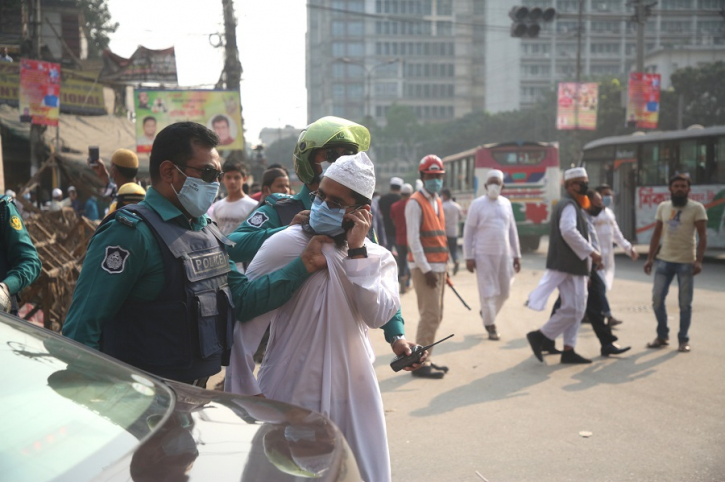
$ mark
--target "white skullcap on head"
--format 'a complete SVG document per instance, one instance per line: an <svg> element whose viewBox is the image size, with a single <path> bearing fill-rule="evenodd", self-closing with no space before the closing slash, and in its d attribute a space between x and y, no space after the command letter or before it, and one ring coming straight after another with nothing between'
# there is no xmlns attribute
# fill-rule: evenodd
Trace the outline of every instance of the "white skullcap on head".
<svg viewBox="0 0 725 482"><path fill-rule="evenodd" d="M14 197L16 196L16 193L12 190L11 189L7 189L5 192L6 197L7 196Z"/></svg>
<svg viewBox="0 0 725 482"><path fill-rule="evenodd" d="M402 185L401 189L401 193L406 194L412 194L413 190L413 186L411 184L407 183L406 183Z"/></svg>
<svg viewBox="0 0 725 482"><path fill-rule="evenodd" d="M572 168L565 171L564 176L564 180L567 181L571 179L583 177L588 177L587 173L585 169L581 167L575 167L577 168Z"/></svg>
<svg viewBox="0 0 725 482"><path fill-rule="evenodd" d="M375 190L375 173L373 164L365 152L360 152L354 155L341 156L325 170L324 177L329 178L349 188L353 191L369 199L371 199Z"/></svg>
<svg viewBox="0 0 725 482"><path fill-rule="evenodd" d="M503 172L500 170L496 169L492 169L488 172L487 176L487 180L489 179L496 178L502 181L503 183L504 177Z"/></svg>
<svg viewBox="0 0 725 482"><path fill-rule="evenodd" d="M423 181L420 179L416 179L415 182L415 190L418 191L422 189L424 184L423 185Z"/></svg>
<svg viewBox="0 0 725 482"><path fill-rule="evenodd" d="M54 198L58 197L62 197L63 194L61 190L62 189L56 188L52 190L52 197Z"/></svg>
<svg viewBox="0 0 725 482"><path fill-rule="evenodd" d="M392 186L396 186L401 187L404 183L403 179L399 177L392 177L390 180L390 185Z"/></svg>

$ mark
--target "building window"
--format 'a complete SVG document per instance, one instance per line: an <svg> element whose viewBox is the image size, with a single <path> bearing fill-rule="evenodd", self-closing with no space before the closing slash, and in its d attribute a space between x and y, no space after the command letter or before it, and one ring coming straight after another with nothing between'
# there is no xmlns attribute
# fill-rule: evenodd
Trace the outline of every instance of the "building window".
<svg viewBox="0 0 725 482"><path fill-rule="evenodd" d="M332 69L333 74L333 78L337 79L341 79L345 77L346 65L338 62L333 64Z"/></svg>
<svg viewBox="0 0 725 482"><path fill-rule="evenodd" d="M485 14L485 1L487 0L473 0L473 13L477 15L481 15Z"/></svg>
<svg viewBox="0 0 725 482"><path fill-rule="evenodd" d="M334 84L333 85L333 98L336 99L343 99L345 96L345 85L336 83Z"/></svg>
<svg viewBox="0 0 725 482"><path fill-rule="evenodd" d="M452 22L448 21L436 21L437 36L453 36L453 26Z"/></svg>
<svg viewBox="0 0 725 482"><path fill-rule="evenodd" d="M361 42L351 42L347 44L347 55L351 57L362 57L364 54L364 44Z"/></svg>
<svg viewBox="0 0 725 482"><path fill-rule="evenodd" d="M444 16L448 16L452 15L452 0L437 0L436 11L438 15Z"/></svg>
<svg viewBox="0 0 725 482"><path fill-rule="evenodd" d="M332 24L331 28L332 32L332 36L338 37L346 35L345 34L345 28L346 22L342 21L333 21Z"/></svg>
<svg viewBox="0 0 725 482"><path fill-rule="evenodd" d="M346 56L346 50L345 48L346 44L342 42L333 42L332 45L332 55L335 57L342 57Z"/></svg>
<svg viewBox="0 0 725 482"><path fill-rule="evenodd" d="M347 99L362 99L364 96L364 85L361 83L354 84L347 84Z"/></svg>

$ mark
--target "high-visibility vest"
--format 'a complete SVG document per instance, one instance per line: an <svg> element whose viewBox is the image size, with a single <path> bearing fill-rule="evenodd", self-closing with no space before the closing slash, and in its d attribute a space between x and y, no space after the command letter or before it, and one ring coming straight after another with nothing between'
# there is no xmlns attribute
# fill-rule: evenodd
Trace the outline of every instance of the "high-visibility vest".
<svg viewBox="0 0 725 482"><path fill-rule="evenodd" d="M438 215L434 210L429 201L422 192L418 191L411 196L410 201L415 201L420 205L422 212L421 222L419 234L420 239L426 258L429 263L446 263L448 260L448 250L447 239L445 229L445 218L441 200L437 196L436 201L438 208ZM414 261L411 251L409 249L408 261Z"/></svg>

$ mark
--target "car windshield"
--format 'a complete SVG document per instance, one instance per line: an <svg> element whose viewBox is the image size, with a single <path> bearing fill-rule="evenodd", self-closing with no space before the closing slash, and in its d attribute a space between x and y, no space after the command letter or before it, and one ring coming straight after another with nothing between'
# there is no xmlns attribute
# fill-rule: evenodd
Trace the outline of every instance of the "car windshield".
<svg viewBox="0 0 725 482"><path fill-rule="evenodd" d="M0 425L3 435L0 439L0 471L4 480L86 480L95 476L140 445L153 431L157 423L168 416L174 407L173 394L169 388L149 377L113 362L96 353L83 349L59 336L2 315L0 319L0 364L3 374L0 386Z"/></svg>

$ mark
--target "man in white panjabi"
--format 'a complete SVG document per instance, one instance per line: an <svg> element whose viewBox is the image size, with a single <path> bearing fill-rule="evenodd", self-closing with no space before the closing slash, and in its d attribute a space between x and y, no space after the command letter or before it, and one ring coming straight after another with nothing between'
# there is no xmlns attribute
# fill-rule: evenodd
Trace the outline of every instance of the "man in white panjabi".
<svg viewBox="0 0 725 482"><path fill-rule="evenodd" d="M527 338L534 354L539 361L543 362L542 350L550 350L555 339L563 333L564 339L564 349L561 354L561 363L568 364L592 363L574 351L578 330L585 312L588 293L587 283L591 269L589 260L601 269L602 257L589 241L589 232L583 209L589 209L590 203L588 196L588 175L583 167L568 169L564 175L566 193L556 205L551 217L551 228L545 273L536 289L529 296L527 307L539 311L543 310L552 292L557 288L561 299L561 306L540 329L527 333Z"/></svg>
<svg viewBox="0 0 725 482"><path fill-rule="evenodd" d="M627 253L633 261L637 260L639 255L630 242L625 239L617 223L615 215L612 209L614 193L609 185L603 184L595 189L602 197L603 203L605 207L593 220L595 230L600 243L600 250L602 255L604 268L604 280L607 291L610 291L613 285L615 270L615 261L613 245L615 243ZM613 316L607 299L605 297L604 311L604 315L607 319L611 328L623 322L617 319Z"/></svg>
<svg viewBox="0 0 725 482"><path fill-rule="evenodd" d="M475 200L469 207L464 229L464 256L466 260L466 268L471 272L476 271L483 323L490 340L499 340L500 336L495 323L496 317L509 296L514 274L519 272L521 253L515 219L510 201L499 194L503 187L503 172L492 168L487 174L487 180L484 186L485 194Z"/></svg>
<svg viewBox="0 0 725 482"><path fill-rule="evenodd" d="M328 267L323 276L312 275L285 306L249 322L235 324L235 342L224 390L247 395L262 394L268 398L295 404L328 415L342 431L355 456L364 481L383 482L392 480L382 400L373 366L374 354L367 335L368 329L383 326L400 308L396 261L388 250L365 239L371 223L370 204L375 184L374 166L365 153L342 157L327 169L314 196L309 225L294 225L270 237L264 244L248 267L247 275L252 281L300 254L313 234L327 234L336 242L325 245L323 251ZM271 327L267 351L256 380L252 374L254 367L252 356L269 322Z"/></svg>

